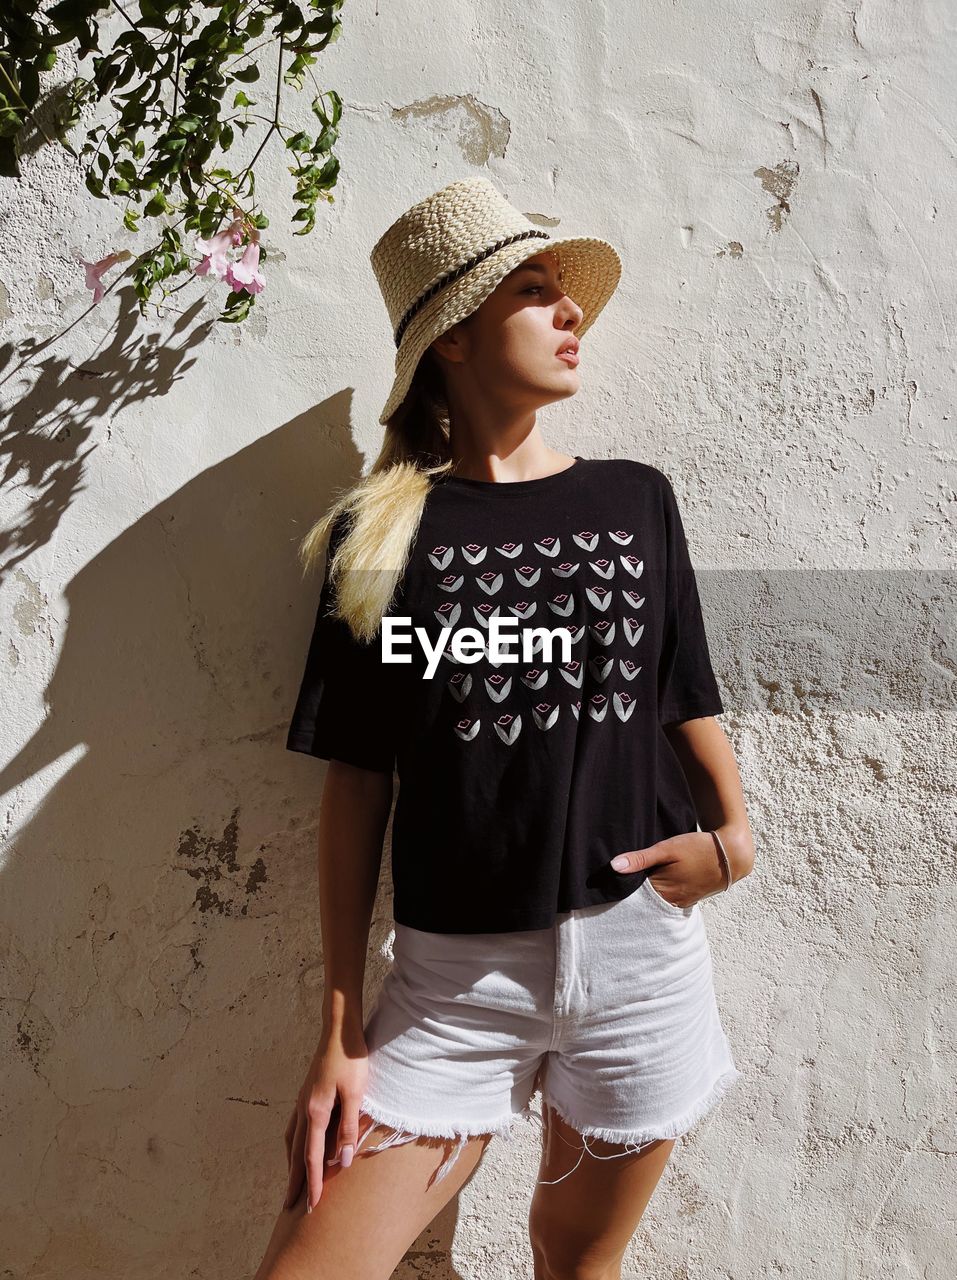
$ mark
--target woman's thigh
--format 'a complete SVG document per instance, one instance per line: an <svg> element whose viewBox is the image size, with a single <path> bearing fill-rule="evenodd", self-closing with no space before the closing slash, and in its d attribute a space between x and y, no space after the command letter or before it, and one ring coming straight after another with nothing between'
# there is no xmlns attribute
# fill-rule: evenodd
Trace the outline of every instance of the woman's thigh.
<svg viewBox="0 0 957 1280"><path fill-rule="evenodd" d="M327 1166L320 1198L308 1215L305 1210L305 1186L295 1205L279 1214L255 1280L387 1280L413 1242L468 1180L479 1164L492 1135L480 1135L469 1139L462 1147L452 1168L441 1181L433 1177L457 1139L421 1138L377 1151L369 1149L395 1131L375 1124L347 1169L339 1165ZM365 1134L369 1123L363 1116L359 1134Z"/></svg>
<svg viewBox="0 0 957 1280"><path fill-rule="evenodd" d="M614 1274L663 1173L677 1140L659 1138L637 1151L589 1135L586 1146L582 1136L545 1103L542 1157L528 1220L536 1277Z"/></svg>

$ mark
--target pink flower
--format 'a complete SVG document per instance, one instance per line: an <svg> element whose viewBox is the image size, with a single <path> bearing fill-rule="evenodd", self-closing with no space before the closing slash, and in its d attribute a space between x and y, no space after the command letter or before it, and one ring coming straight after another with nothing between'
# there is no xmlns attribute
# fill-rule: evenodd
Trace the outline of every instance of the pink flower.
<svg viewBox="0 0 957 1280"><path fill-rule="evenodd" d="M85 267L85 286L93 291L93 303L96 304L100 302L105 294L105 288L101 278L104 273L119 262L127 260L133 256L129 250L123 250L108 255L95 263L90 263L80 258L81 265Z"/></svg>
<svg viewBox="0 0 957 1280"><path fill-rule="evenodd" d="M201 275L211 274L220 279L225 278L230 265L227 255L228 248L241 243L243 238L243 219L240 217L233 220L229 227L215 234L207 240L196 239L196 251L205 255L202 260L194 269L195 273Z"/></svg>
<svg viewBox="0 0 957 1280"><path fill-rule="evenodd" d="M247 245L242 257L239 261L229 263L226 272L226 280L234 291L238 292L244 289L251 294L261 292L265 285L265 280L258 268L260 253L258 240L251 240Z"/></svg>

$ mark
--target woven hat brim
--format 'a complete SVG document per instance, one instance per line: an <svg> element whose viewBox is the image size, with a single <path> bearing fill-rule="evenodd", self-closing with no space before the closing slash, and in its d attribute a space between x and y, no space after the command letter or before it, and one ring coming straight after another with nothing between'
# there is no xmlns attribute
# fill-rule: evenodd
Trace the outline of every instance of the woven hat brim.
<svg viewBox="0 0 957 1280"><path fill-rule="evenodd" d="M467 273L430 301L413 319L403 335L401 344L396 353L394 383L378 421L384 426L408 393L417 364L432 341L458 322L474 312L497 287L505 277L526 259L548 251L556 251L560 259L564 289L582 310L584 316L574 332L580 339L593 324L616 289L621 276L622 264L618 251L606 240L585 235L553 240L536 239L519 242L500 251L483 263L481 271Z"/></svg>

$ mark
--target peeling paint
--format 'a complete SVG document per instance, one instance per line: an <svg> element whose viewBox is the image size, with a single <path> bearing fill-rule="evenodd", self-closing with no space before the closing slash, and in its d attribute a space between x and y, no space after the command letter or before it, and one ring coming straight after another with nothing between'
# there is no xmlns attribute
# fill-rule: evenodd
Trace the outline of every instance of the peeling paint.
<svg viewBox="0 0 957 1280"><path fill-rule="evenodd" d="M776 198L776 204L766 211L773 232L780 232L786 217L791 213L791 201L797 182L800 167L797 161L785 160L772 168L761 167L753 171L754 176L760 177L764 191Z"/></svg>
<svg viewBox="0 0 957 1280"><path fill-rule="evenodd" d="M523 211L525 217L539 226L550 229L557 228L562 220L558 217L553 217L537 212L527 212Z"/></svg>
<svg viewBox="0 0 957 1280"><path fill-rule="evenodd" d="M38 584L19 566L14 573L15 580L19 583L23 590L13 607L12 614L18 629L25 638L37 634L48 601Z"/></svg>
<svg viewBox="0 0 957 1280"><path fill-rule="evenodd" d="M238 855L239 830L237 805L219 837L204 833L199 826L194 826L181 833L176 849L188 876L199 882L196 890L195 901L201 913L212 912L228 917L245 916L248 911L248 899L257 893L268 879L265 862L260 855L245 871L241 866Z"/></svg>
<svg viewBox="0 0 957 1280"><path fill-rule="evenodd" d="M483 167L493 158L504 159L511 133L510 121L497 108L486 106L470 94L458 95L436 95L403 107L394 108L392 114L395 120L414 120L431 122L441 131L449 135L458 147L465 160L477 167Z"/></svg>
<svg viewBox="0 0 957 1280"><path fill-rule="evenodd" d="M819 121L821 130L822 148L822 164L825 169L827 165L828 137L823 102L817 91L812 87L810 91L818 113Z"/></svg>
<svg viewBox="0 0 957 1280"><path fill-rule="evenodd" d="M39 1071L42 1060L48 1054L56 1039L55 1030L48 1019L31 999L25 1001L25 1006L16 1023L15 1042L17 1049L30 1064L34 1071Z"/></svg>

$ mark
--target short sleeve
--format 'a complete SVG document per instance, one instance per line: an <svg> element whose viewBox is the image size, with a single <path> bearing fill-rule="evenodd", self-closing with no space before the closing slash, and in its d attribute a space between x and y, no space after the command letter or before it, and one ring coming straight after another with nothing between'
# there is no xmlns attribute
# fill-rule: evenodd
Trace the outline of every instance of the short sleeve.
<svg viewBox="0 0 957 1280"><path fill-rule="evenodd" d="M660 721L662 725L698 717L722 714L724 709L712 666L695 574L690 558L684 529L675 494L668 478L663 476L664 517L667 547L665 575L665 618L659 667L658 700Z"/></svg>
<svg viewBox="0 0 957 1280"><path fill-rule="evenodd" d="M332 526L315 620L301 683L287 735L286 748L329 760L338 760L363 768L392 774L395 766L395 710L390 701L378 634L370 644L358 643L345 621L331 615L335 595L329 579L332 555L345 529L341 515Z"/></svg>

